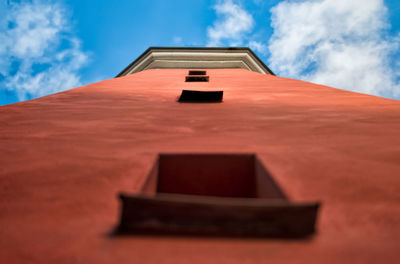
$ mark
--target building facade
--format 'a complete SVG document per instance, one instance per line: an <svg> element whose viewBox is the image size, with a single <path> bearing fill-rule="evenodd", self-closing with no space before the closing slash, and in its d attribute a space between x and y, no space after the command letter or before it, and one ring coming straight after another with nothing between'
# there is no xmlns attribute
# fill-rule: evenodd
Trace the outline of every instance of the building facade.
<svg viewBox="0 0 400 264"><path fill-rule="evenodd" d="M32 100L0 107L0 198L0 263L392 263L399 259L400 218L400 137L400 101L361 94L277 76L248 48L150 48L115 78ZM115 229L121 222L121 193L141 195L152 192L154 168L158 169L158 181L163 181L161 189L188 195L255 198L258 188L267 188L266 193L275 192L272 198L286 199L295 204L320 203L313 234L300 238L203 236L199 235L116 234ZM242 159L231 158L247 156L256 158L271 179L269 183L249 182L247 177L227 178L220 182L211 182L219 175L225 175L221 164L231 172L240 171ZM178 184L180 169L186 165L185 176L192 167L193 180ZM205 167L189 160L194 155L208 157ZM173 155L184 158L160 164ZM196 94L183 94L184 89ZM295 224L299 218L289 220ZM201 169L211 173L201 174Z"/></svg>

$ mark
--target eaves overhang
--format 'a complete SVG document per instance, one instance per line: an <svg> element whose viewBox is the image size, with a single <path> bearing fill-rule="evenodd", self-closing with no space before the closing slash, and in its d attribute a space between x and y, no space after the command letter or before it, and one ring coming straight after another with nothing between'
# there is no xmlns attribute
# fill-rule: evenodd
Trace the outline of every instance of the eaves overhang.
<svg viewBox="0 0 400 264"><path fill-rule="evenodd" d="M275 75L258 57L250 48L246 47L168 47L150 47L141 55L115 77L119 77L150 69L238 69L244 69L265 74Z"/></svg>

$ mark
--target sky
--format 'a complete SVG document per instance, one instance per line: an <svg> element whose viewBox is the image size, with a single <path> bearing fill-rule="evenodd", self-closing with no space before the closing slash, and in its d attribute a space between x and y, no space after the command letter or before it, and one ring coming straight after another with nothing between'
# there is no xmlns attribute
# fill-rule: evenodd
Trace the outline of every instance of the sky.
<svg viewBox="0 0 400 264"><path fill-rule="evenodd" d="M22 1L0 0L0 105L24 101L114 77L150 46L174 46L193 47L216 46L249 47L279 76L303 80L347 90L400 100L400 0L264 0L121 0L117 1L101 0L44 0Z"/></svg>

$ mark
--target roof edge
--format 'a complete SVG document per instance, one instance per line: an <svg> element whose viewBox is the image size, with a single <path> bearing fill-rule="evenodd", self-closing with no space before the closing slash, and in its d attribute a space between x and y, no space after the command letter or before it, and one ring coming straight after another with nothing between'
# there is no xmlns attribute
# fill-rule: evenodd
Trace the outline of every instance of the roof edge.
<svg viewBox="0 0 400 264"><path fill-rule="evenodd" d="M155 47L150 47L144 51L141 55L126 67L118 74L115 77L115 78L127 75L127 73L133 66L137 64L149 53L154 50L166 50L164 51L171 50L192 50L197 51L201 50L208 51L206 50L215 51L245 51L250 53L250 54L255 60L263 68L270 74L275 76L275 73L248 47L161 47L153 46Z"/></svg>

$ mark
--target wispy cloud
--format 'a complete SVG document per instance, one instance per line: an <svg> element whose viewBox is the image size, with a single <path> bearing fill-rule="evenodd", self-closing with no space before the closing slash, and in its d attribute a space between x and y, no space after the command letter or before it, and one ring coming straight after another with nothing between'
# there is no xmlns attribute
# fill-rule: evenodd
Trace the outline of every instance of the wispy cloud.
<svg viewBox="0 0 400 264"><path fill-rule="evenodd" d="M20 101L40 96L79 86L80 82L79 70L88 62L88 54L82 51L80 40L71 33L67 13L63 6L49 2L34 1L8 4L2 4L2 8L6 9L0 20L0 61L0 88L15 91Z"/></svg>
<svg viewBox="0 0 400 264"><path fill-rule="evenodd" d="M382 0L355 0L351 1L345 0L319 0L315 1L284 1L271 9L272 19L273 35L269 42L270 57L269 62L272 69L280 75L302 79L335 87L354 91L389 97L400 97L400 84L395 82L399 77L399 72L394 71L391 56L398 49L399 38L391 37L386 33L388 17L386 8Z"/></svg>
<svg viewBox="0 0 400 264"><path fill-rule="evenodd" d="M238 4L231 0L227 0L223 1L219 1L214 7L217 15L217 19L211 27L208 27L207 31L208 41L207 46L221 46L219 45L236 46L243 45L246 35L250 33L253 29L254 21L253 17L243 8Z"/></svg>
<svg viewBox="0 0 400 264"><path fill-rule="evenodd" d="M251 40L250 40L248 44L249 48L250 48L254 51L256 51L260 53L261 54L266 55L268 51L268 46L259 41Z"/></svg>

